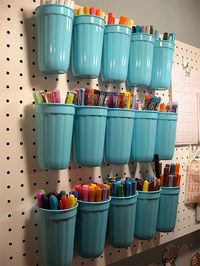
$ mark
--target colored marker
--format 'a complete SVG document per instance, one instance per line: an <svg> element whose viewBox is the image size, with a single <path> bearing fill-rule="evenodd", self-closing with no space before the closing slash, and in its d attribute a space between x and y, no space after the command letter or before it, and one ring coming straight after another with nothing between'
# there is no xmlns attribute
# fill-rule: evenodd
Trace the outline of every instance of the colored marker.
<svg viewBox="0 0 200 266"><path fill-rule="evenodd" d="M58 202L57 198L53 195L51 195L49 199L50 203L50 209L53 210L57 210L58 208Z"/></svg>
<svg viewBox="0 0 200 266"><path fill-rule="evenodd" d="M89 16L90 12L90 8L91 7L88 6L84 7L84 14L88 14Z"/></svg>
<svg viewBox="0 0 200 266"><path fill-rule="evenodd" d="M123 16L121 16L119 22L119 24L125 25L127 21L127 17Z"/></svg>

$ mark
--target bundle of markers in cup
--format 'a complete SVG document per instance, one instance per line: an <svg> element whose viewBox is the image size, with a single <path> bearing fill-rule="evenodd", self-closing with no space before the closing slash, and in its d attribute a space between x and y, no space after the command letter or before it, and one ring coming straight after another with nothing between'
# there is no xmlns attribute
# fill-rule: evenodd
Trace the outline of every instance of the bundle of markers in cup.
<svg viewBox="0 0 200 266"><path fill-rule="evenodd" d="M177 102L167 103L168 104L162 103L161 102L161 97L157 97L150 94L151 95L146 95L144 99L144 104L143 102L142 110L153 110L161 112L172 112L176 113L177 112L178 104Z"/></svg>
<svg viewBox="0 0 200 266"><path fill-rule="evenodd" d="M129 177L123 179L119 177L115 177L113 178L107 178L104 182L104 184L106 184L110 186L110 190L111 196L120 197L127 197L135 195L136 191L136 182L133 178Z"/></svg>
<svg viewBox="0 0 200 266"><path fill-rule="evenodd" d="M60 210L69 209L75 207L77 204L77 200L76 195L75 195L72 193L67 194L66 191L62 191L59 193L55 192L51 192L46 194L44 190L41 190L36 193L38 203L38 207L45 209L56 210Z"/></svg>
<svg viewBox="0 0 200 266"><path fill-rule="evenodd" d="M166 164L164 168L163 175L161 172L160 176L161 184L163 187L176 187L180 186L181 176L179 173L180 168L180 164L178 163L174 164L173 162L170 166L170 164Z"/></svg>
<svg viewBox="0 0 200 266"><path fill-rule="evenodd" d="M47 4L56 4L65 5L70 8L73 9L74 9L74 1L72 0L40 0L40 5Z"/></svg>
<svg viewBox="0 0 200 266"><path fill-rule="evenodd" d="M170 41L175 42L175 34L173 33L169 33L165 32L162 38L159 33L156 29L154 29L152 25L145 26L135 25L132 27L132 31L133 35L135 33L143 33L150 34L154 36L156 40L166 40Z"/></svg>
<svg viewBox="0 0 200 266"><path fill-rule="evenodd" d="M87 6L83 7L75 8L74 11L75 16L82 15L91 15L101 17L102 17L104 20L106 16L104 11L102 9L98 9L94 7Z"/></svg>
<svg viewBox="0 0 200 266"><path fill-rule="evenodd" d="M77 194L78 201L79 200L89 202L100 202L108 200L110 196L110 186L106 184L92 183L88 183L90 184L76 184L74 188L74 190Z"/></svg>
<svg viewBox="0 0 200 266"><path fill-rule="evenodd" d="M149 177L144 179L140 178L135 178L135 179L137 183L137 190L146 192L151 191L155 191L159 190L161 186L161 182L160 179L158 179L154 177Z"/></svg>
<svg viewBox="0 0 200 266"><path fill-rule="evenodd" d="M126 27L132 28L134 23L133 19L130 19L124 16L120 16L120 18L118 24L121 25L128 26ZM111 12L109 14L108 12L107 21L107 25L117 24L116 23L115 13Z"/></svg>

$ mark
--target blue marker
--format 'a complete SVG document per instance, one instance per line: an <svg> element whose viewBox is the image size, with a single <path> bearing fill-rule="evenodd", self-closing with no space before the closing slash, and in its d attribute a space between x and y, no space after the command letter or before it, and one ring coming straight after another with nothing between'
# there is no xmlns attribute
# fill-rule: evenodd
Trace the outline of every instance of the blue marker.
<svg viewBox="0 0 200 266"><path fill-rule="evenodd" d="M127 179L125 182L125 196L130 196L130 193L129 182Z"/></svg>
<svg viewBox="0 0 200 266"><path fill-rule="evenodd" d="M134 183L130 180L128 181L129 187L129 196L132 196L133 194L132 187L132 183Z"/></svg>
<svg viewBox="0 0 200 266"><path fill-rule="evenodd" d="M45 209L49 209L49 198L44 194L41 196L43 208Z"/></svg>
<svg viewBox="0 0 200 266"><path fill-rule="evenodd" d="M174 175L175 165L173 162L170 167L170 170L169 175Z"/></svg>
<svg viewBox="0 0 200 266"><path fill-rule="evenodd" d="M136 25L136 33L140 33L141 31L141 27L138 25Z"/></svg>
<svg viewBox="0 0 200 266"><path fill-rule="evenodd" d="M50 209L53 210L58 210L58 202L57 198L53 195L51 195L49 199L50 201Z"/></svg>
<svg viewBox="0 0 200 266"><path fill-rule="evenodd" d="M85 88L80 88L81 96L81 105L84 106L85 92Z"/></svg>
<svg viewBox="0 0 200 266"><path fill-rule="evenodd" d="M175 34L174 33L170 33L169 36L171 37L171 41L174 42L175 42Z"/></svg>
<svg viewBox="0 0 200 266"><path fill-rule="evenodd" d="M113 192L114 196L117 196L117 182L118 181L114 180L113 185Z"/></svg>

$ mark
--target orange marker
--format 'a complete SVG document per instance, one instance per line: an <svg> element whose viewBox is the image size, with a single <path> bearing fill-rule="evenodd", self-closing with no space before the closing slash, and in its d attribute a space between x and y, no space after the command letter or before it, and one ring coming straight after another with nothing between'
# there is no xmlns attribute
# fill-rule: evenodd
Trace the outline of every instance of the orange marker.
<svg viewBox="0 0 200 266"><path fill-rule="evenodd" d="M95 201L97 202L101 202L102 198L102 190L99 186L98 188L97 186L95 196Z"/></svg>
<svg viewBox="0 0 200 266"><path fill-rule="evenodd" d="M77 16L79 15L79 9L74 9L74 15Z"/></svg>
<svg viewBox="0 0 200 266"><path fill-rule="evenodd" d="M88 6L84 7L84 14L90 14L90 8L91 7Z"/></svg>
<svg viewBox="0 0 200 266"><path fill-rule="evenodd" d="M101 9L97 9L96 12L96 16L100 16L101 18L102 14L102 10Z"/></svg>
<svg viewBox="0 0 200 266"><path fill-rule="evenodd" d="M88 201L91 202L95 202L95 188L90 186L89 189L89 196Z"/></svg>
<svg viewBox="0 0 200 266"><path fill-rule="evenodd" d="M163 174L160 174L160 183L162 187L163 185Z"/></svg>
<svg viewBox="0 0 200 266"><path fill-rule="evenodd" d="M174 175L179 175L180 165L179 163L176 163L174 173Z"/></svg>
<svg viewBox="0 0 200 266"><path fill-rule="evenodd" d="M119 22L119 24L125 25L127 21L127 17L123 16L121 16Z"/></svg>

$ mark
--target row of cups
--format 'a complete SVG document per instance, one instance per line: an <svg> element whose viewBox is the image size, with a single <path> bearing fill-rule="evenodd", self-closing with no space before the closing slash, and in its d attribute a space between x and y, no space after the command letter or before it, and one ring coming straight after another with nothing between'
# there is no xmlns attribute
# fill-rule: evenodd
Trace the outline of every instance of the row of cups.
<svg viewBox="0 0 200 266"><path fill-rule="evenodd" d="M174 46L174 42L165 40L155 40L154 36L146 33L132 33L130 28L126 26L117 24L111 25L105 25L105 20L101 17L90 15L81 15L74 17L74 11L66 6L53 4L46 4L36 7L37 34L38 52L38 63L40 71L49 74L53 74L64 73L68 71L71 56L71 68L73 76L83 78L96 78L101 74L102 81L113 82L123 82L127 81L128 85L139 86L149 86L153 89L166 89L170 87Z"/></svg>
<svg viewBox="0 0 200 266"><path fill-rule="evenodd" d="M50 265L71 265L73 258L74 245L77 250L79 255L85 258L95 258L101 255L104 249L107 229L110 244L114 247L119 248L126 248L133 242L134 238L145 240L151 239L157 231L164 232L170 232L175 228L176 221L178 202L180 187L164 187L158 191L145 192L139 191L133 196L127 197L112 197L108 200L103 202L90 202L78 201L78 205L72 209L62 210L49 210L38 208L39 212L39 219L41 254L42 260L45 266Z"/></svg>
<svg viewBox="0 0 200 266"><path fill-rule="evenodd" d="M89 167L100 166L104 161L113 164L125 164L130 161L149 162L153 160L154 154L158 154L160 160L169 160L173 158L176 133L177 113L150 111L138 111L127 109L113 108L109 108L97 106L80 106L61 104L48 103L46 104L36 104L36 131L38 155L39 164L42 169L63 169L69 166L71 151L71 145L73 142L73 157L75 162L78 166Z"/></svg>

